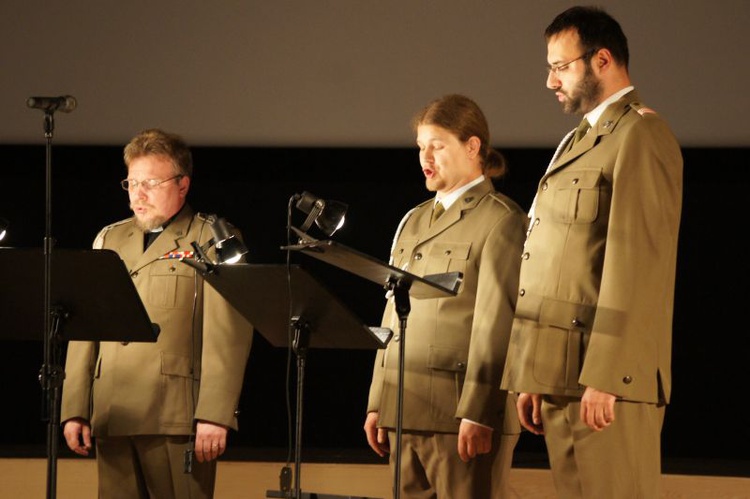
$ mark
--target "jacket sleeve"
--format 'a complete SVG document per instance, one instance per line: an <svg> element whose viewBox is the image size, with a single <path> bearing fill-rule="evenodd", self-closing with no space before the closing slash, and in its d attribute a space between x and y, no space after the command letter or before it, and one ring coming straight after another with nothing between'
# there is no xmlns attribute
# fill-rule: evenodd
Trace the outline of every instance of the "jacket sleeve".
<svg viewBox="0 0 750 499"><path fill-rule="evenodd" d="M465 418L475 422L491 426L496 419L497 413L503 411L505 396L499 389L503 366L505 362L516 302L522 249L525 237L526 217L522 212L509 211L493 227L484 245L479 265L479 275L465 378L456 413L456 418Z"/></svg>

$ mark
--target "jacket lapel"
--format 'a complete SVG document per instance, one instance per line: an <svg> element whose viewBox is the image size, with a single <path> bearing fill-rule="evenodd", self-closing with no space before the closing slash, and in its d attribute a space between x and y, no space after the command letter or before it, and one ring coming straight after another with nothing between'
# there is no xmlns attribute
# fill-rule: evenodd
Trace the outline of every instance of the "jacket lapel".
<svg viewBox="0 0 750 499"><path fill-rule="evenodd" d="M176 218L165 228L163 232L136 261L133 270L138 270L158 260L165 255L172 251L176 251L181 245L191 243L184 240L189 230L193 217L193 213L190 207L185 205ZM132 238L135 239L140 239L140 244L143 245L142 238Z"/></svg>
<svg viewBox="0 0 750 499"><path fill-rule="evenodd" d="M466 192L450 206L440 218L431 226L429 225L431 214L432 204L427 204L426 209L421 210L419 214L420 218L417 221L419 227L425 227L419 242L421 244L437 236L458 222L463 217L465 212L472 210L481 200L486 195L494 191L494 187L490 179L485 179L483 182L473 187Z"/></svg>
<svg viewBox="0 0 750 499"><path fill-rule="evenodd" d="M571 148L562 153L553 164L545 178L549 174L573 161L593 148L599 141L601 137L612 133L620 119L624 116L632 103L638 100L638 96L636 91L631 91L618 100L609 105L596 123L583 138L579 141Z"/></svg>

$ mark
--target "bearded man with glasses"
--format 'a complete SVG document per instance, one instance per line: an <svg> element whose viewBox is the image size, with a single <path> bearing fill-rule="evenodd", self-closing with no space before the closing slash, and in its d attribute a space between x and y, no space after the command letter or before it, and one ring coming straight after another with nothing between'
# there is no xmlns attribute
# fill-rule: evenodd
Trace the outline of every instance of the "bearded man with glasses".
<svg viewBox="0 0 750 499"><path fill-rule="evenodd" d="M672 325L678 236L681 211L683 162L680 147L664 118L642 104L629 78L627 40L618 22L600 8L575 6L558 15L544 32L547 43L547 87L552 90L565 113L584 115L580 125L563 139L541 180L529 214L529 228L521 262L517 305L501 388L518 393L517 411L522 425L534 434L544 434L555 486L560 498L658 498L661 468L660 438L665 408L670 399Z"/></svg>
<svg viewBox="0 0 750 499"><path fill-rule="evenodd" d="M117 251L128 269L151 320L161 327L156 343L69 342L60 416L67 445L77 454L88 455L95 442L100 499L165 498L213 498L217 458L226 451L228 429L237 429L237 409L252 339L252 326L189 266L180 262L179 257L190 257L192 241L206 247L212 235L207 217L193 212L186 201L193 170L191 151L179 136L156 129L141 131L123 150L128 176L120 183L127 192L134 216L104 228L95 238L94 247Z"/></svg>

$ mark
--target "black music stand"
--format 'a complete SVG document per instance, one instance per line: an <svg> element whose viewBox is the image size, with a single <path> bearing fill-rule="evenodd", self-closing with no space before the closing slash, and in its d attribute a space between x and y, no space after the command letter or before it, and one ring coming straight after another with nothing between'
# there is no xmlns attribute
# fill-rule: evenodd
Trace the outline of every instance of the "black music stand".
<svg viewBox="0 0 750 499"><path fill-rule="evenodd" d="M390 329L367 327L332 294L299 265L242 264L214 266L203 275L205 280L228 301L275 347L292 347L297 357L297 381L294 491L290 490L290 478L288 467L282 470L280 491L267 491L267 497L276 497L302 499L306 496L301 492L301 434L305 362L308 348L372 349L385 347L392 336Z"/></svg>
<svg viewBox="0 0 750 499"><path fill-rule="evenodd" d="M124 263L116 253L110 250L79 250L55 249L52 256L52 314L60 323L55 333L58 340L155 342L158 334L158 326L151 322ZM3 319L3 326L0 330L0 339L11 340L42 340L46 337L38 333L44 329L44 318L42 312L43 291L40 285L43 278L43 254L41 249L0 248L0 270L4 283L0 288L0 315Z"/></svg>
<svg viewBox="0 0 750 499"><path fill-rule="evenodd" d="M0 248L0 275L4 279L0 290L0 316L4 325L0 329L0 340L41 340L45 343L46 356L39 376L44 394L42 420L48 421L47 438L48 476L48 497L56 497L56 465L58 450L61 387L65 375L61 360L62 342L73 340L155 342L158 334L158 326L151 323L124 263L115 252L108 250L73 250L57 249L50 255L45 255L41 249ZM47 309L43 286L47 256L51 265L50 317L46 318Z"/></svg>
<svg viewBox="0 0 750 499"><path fill-rule="evenodd" d="M456 296L463 277L460 272L438 274L420 277L378 260L368 255L331 240L315 240L298 230L294 231L303 237L298 244L286 247L281 249L298 251L381 285L393 294L395 307L399 320L399 364L396 441L396 456L394 470L394 499L400 499L401 440L403 421L403 390L406 323L410 309L410 296L419 299L426 299Z"/></svg>

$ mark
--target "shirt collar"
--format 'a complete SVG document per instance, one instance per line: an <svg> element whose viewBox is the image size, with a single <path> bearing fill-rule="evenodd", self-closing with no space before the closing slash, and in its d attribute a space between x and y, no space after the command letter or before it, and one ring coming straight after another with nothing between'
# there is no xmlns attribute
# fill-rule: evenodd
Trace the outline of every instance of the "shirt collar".
<svg viewBox="0 0 750 499"><path fill-rule="evenodd" d="M584 116L592 127L595 125L607 107L612 103L618 100L623 96L633 90L634 90L634 86L631 85L624 88L610 96L601 103L595 108Z"/></svg>
<svg viewBox="0 0 750 499"><path fill-rule="evenodd" d="M467 191L471 188L483 182L485 178L484 175L480 175L479 177L450 193L440 198L436 197L434 203L441 202L446 210L460 197Z"/></svg>

